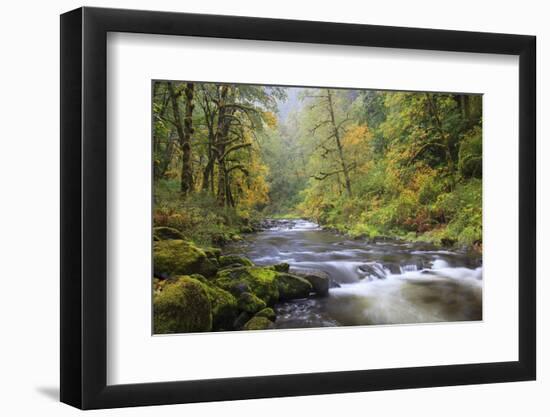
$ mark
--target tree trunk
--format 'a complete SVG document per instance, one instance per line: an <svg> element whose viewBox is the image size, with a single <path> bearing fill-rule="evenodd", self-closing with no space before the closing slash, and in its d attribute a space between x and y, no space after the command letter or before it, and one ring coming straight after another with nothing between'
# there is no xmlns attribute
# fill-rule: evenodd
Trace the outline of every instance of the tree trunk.
<svg viewBox="0 0 550 417"><path fill-rule="evenodd" d="M337 124L335 119L333 103L331 91L327 90L328 105L331 121L333 128L333 133L337 147L339 157L342 170L344 177L346 190L348 195L348 197L352 197L351 181L349 175L349 169L346 163L343 152L343 148L341 143L340 136Z"/></svg>
<svg viewBox="0 0 550 417"><path fill-rule="evenodd" d="M218 180L217 201L220 206L225 206L227 203L227 173L224 160L225 148L225 144L229 130L229 124L227 120L226 114L228 114L228 110L226 106L226 99L229 92L229 87L223 84L220 88L220 97L218 107L218 119L214 143L217 165L218 163Z"/></svg>
<svg viewBox="0 0 550 417"><path fill-rule="evenodd" d="M192 118L194 106L193 102L194 94L194 83L187 83L184 89L185 99L185 116L182 124L178 100L179 95L175 91L171 81L168 85L171 97L174 120L182 152L181 186L180 187L182 194L186 195L193 190L192 158L191 143L191 138L193 133Z"/></svg>
<svg viewBox="0 0 550 417"><path fill-rule="evenodd" d="M445 154L447 165L447 169L449 173L451 180L451 186L453 190L456 184L455 171L455 162L453 157L452 148L452 143L451 145L452 138L450 134L445 132L443 128L436 105L430 94L426 92L426 95L429 106L430 111L435 122L436 128L440 136L441 142L445 150Z"/></svg>

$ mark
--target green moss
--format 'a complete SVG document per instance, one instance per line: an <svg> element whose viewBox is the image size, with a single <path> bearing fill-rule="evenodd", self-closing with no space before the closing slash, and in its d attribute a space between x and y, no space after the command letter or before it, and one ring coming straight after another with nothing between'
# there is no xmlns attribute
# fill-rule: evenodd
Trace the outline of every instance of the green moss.
<svg viewBox="0 0 550 417"><path fill-rule="evenodd" d="M256 316L251 319L244 325L243 330L263 330L270 329L274 327L272 322L268 319L264 317L260 317Z"/></svg>
<svg viewBox="0 0 550 417"><path fill-rule="evenodd" d="M219 262L221 267L225 267L236 264L239 264L243 266L253 266L253 264L248 258L240 256L234 255L227 255L223 256L219 256Z"/></svg>
<svg viewBox="0 0 550 417"><path fill-rule="evenodd" d="M164 286L161 292L154 295L153 304L153 309L154 333L159 334L174 333L203 332L212 330L212 312L211 303L208 296L206 286L198 280L188 277L180 277L174 282Z"/></svg>
<svg viewBox="0 0 550 417"><path fill-rule="evenodd" d="M233 328L236 330L241 330L246 323L250 320L251 316L249 313L242 311L237 317L233 324Z"/></svg>
<svg viewBox="0 0 550 417"><path fill-rule="evenodd" d="M182 233L178 230L174 228L170 227L156 227L154 228L153 229L153 234L160 240L173 240L171 239L179 240L183 240L184 238Z"/></svg>
<svg viewBox="0 0 550 417"><path fill-rule="evenodd" d="M266 304L264 301L253 294L248 292L244 292L238 297L237 303L239 310L244 311L248 313L253 314L265 308Z"/></svg>
<svg viewBox="0 0 550 417"><path fill-rule="evenodd" d="M287 300L303 298L308 297L313 288L309 281L301 277L286 273L277 273L276 281L279 292L280 300Z"/></svg>
<svg viewBox="0 0 550 417"><path fill-rule="evenodd" d="M260 298L268 305L272 305L279 300L279 291L277 281L277 272L267 268L248 266L243 267L219 271L214 281L216 285L230 292L237 297L244 292L250 292Z"/></svg>
<svg viewBox="0 0 550 417"><path fill-rule="evenodd" d="M276 320L276 315L275 311L271 308L269 307L267 307L256 313L255 317L264 317L268 319L273 322Z"/></svg>
<svg viewBox="0 0 550 417"><path fill-rule="evenodd" d="M213 276L216 272L217 268L207 256L204 251L190 242L182 240L165 240L153 243L154 269L154 275L161 277L171 277L179 275L187 275L197 273L207 276Z"/></svg>
<svg viewBox="0 0 550 417"><path fill-rule="evenodd" d="M216 258L218 261L221 255L221 249L213 247L209 247L207 248L203 248L203 250L209 259L210 258Z"/></svg>
<svg viewBox="0 0 550 417"><path fill-rule="evenodd" d="M212 318L213 322L212 326L213 330L233 330L233 324L238 314L237 299L230 293L218 287L202 275L198 274L194 274L189 277L202 282L203 283L208 297L210 301L212 310Z"/></svg>
<svg viewBox="0 0 550 417"><path fill-rule="evenodd" d="M207 294L212 306L213 330L231 330L238 313L237 302L236 298L230 293L213 285L209 285L207 288Z"/></svg>
<svg viewBox="0 0 550 417"><path fill-rule="evenodd" d="M267 267L277 272L285 272L285 273L289 272L290 267L288 263L281 263L273 265Z"/></svg>

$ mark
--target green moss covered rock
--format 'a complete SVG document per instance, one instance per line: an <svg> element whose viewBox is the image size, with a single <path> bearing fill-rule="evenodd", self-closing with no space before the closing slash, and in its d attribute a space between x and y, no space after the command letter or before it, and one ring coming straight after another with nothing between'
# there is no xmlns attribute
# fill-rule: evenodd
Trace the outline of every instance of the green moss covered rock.
<svg viewBox="0 0 550 417"><path fill-rule="evenodd" d="M248 292L243 292L239 297L237 301L238 309L247 313L254 314L259 311L266 307L266 303L264 301L253 294Z"/></svg>
<svg viewBox="0 0 550 417"><path fill-rule="evenodd" d="M242 311L237 317L233 324L233 328L236 330L241 330L246 323L250 320L251 316L249 313Z"/></svg>
<svg viewBox="0 0 550 417"><path fill-rule="evenodd" d="M237 306L237 299L230 293L218 287L204 277L198 274L194 274L189 277L201 281L205 286L206 292L211 304L212 314L212 329L216 331L225 330L233 330L233 324L238 314L239 310Z"/></svg>
<svg viewBox="0 0 550 417"><path fill-rule="evenodd" d="M198 280L188 277L181 277L173 282L163 287L161 292L154 295L153 302L153 325L155 334L198 332L204 332L212 330L212 309L210 300L208 296L206 286Z"/></svg>
<svg viewBox="0 0 550 417"><path fill-rule="evenodd" d="M263 330L270 329L274 327L273 323L268 319L264 317L261 317L255 316L247 322L243 327L243 330Z"/></svg>
<svg viewBox="0 0 550 417"><path fill-rule="evenodd" d="M267 268L269 268L275 270L273 271L282 272L288 273L290 268L289 264L287 263L281 263L273 265L272 265Z"/></svg>
<svg viewBox="0 0 550 417"><path fill-rule="evenodd" d="M266 307L258 312L259 313L256 313L255 317L264 317L268 319L273 322L276 320L276 315L275 311L271 308L270 307Z"/></svg>
<svg viewBox="0 0 550 417"><path fill-rule="evenodd" d="M312 286L314 291L317 295L324 296L328 295L330 286L330 276L323 271L311 269L304 269L293 272L294 274L303 278L307 280Z"/></svg>
<svg viewBox="0 0 550 417"><path fill-rule="evenodd" d="M212 276L216 273L217 269L216 265L209 259L204 251L190 242L182 240L164 240L153 243L154 271L155 276L164 277L174 277L180 275L188 275L196 273L203 275L207 277Z"/></svg>
<svg viewBox="0 0 550 417"><path fill-rule="evenodd" d="M232 293L234 296L239 297L242 293L247 292L252 293L262 300L268 305L272 305L278 301L279 297L279 290L277 280L277 272L267 268L251 266L245 266L243 267L219 271L214 281L214 284Z"/></svg>
<svg viewBox="0 0 550 417"><path fill-rule="evenodd" d="M313 289L312 285L305 279L301 277L287 273L277 273L276 281L279 293L279 300L288 300L304 298L308 297L310 293Z"/></svg>
<svg viewBox="0 0 550 417"><path fill-rule="evenodd" d="M242 266L253 266L253 264L248 258L240 256L234 255L227 255L223 256L219 256L219 262L221 267L225 267L233 265L238 264Z"/></svg>
<svg viewBox="0 0 550 417"><path fill-rule="evenodd" d="M157 237L160 240L184 240L184 237L182 233L178 230L174 228L170 227L156 227L154 228L153 229L153 235Z"/></svg>
<svg viewBox="0 0 550 417"><path fill-rule="evenodd" d="M212 247L207 247L209 248L203 248L204 251L208 258L213 258L219 260L219 259L221 255L221 249Z"/></svg>

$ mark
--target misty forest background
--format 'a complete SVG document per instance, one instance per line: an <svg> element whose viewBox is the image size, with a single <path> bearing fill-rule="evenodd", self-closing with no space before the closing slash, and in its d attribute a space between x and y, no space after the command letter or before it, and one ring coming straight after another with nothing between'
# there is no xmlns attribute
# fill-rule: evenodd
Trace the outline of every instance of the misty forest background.
<svg viewBox="0 0 550 417"><path fill-rule="evenodd" d="M159 81L153 83L154 225L177 228L185 237L201 245L220 246L252 230L264 218L291 217L309 218L326 227L357 237L371 239L383 236L432 242L438 245L467 247L482 251L482 98L478 95L467 95L316 88L298 88L227 84Z"/></svg>

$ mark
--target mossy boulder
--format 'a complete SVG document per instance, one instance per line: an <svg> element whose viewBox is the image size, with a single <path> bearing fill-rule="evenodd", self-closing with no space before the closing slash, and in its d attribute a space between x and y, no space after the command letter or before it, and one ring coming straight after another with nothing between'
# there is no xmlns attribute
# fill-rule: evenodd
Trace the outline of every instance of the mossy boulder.
<svg viewBox="0 0 550 417"><path fill-rule="evenodd" d="M190 242L182 240L164 240L153 243L154 271L155 276L166 277L174 277L180 275L188 275L197 273L207 277L215 275L217 268L215 264L209 259L204 251Z"/></svg>
<svg viewBox="0 0 550 417"><path fill-rule="evenodd" d="M329 275L323 271L311 269L305 269L293 271L293 274L301 277L307 280L312 286L314 291L317 295L324 296L328 295L331 284Z"/></svg>
<svg viewBox="0 0 550 417"><path fill-rule="evenodd" d="M272 265L267 268L269 268L275 271L279 272L283 272L288 273L290 268L290 267L288 263L280 263L278 264Z"/></svg>
<svg viewBox="0 0 550 417"><path fill-rule="evenodd" d="M154 228L153 229L153 235L157 237L160 240L184 240L184 237L182 233L178 230L174 228L170 227L156 227Z"/></svg>
<svg viewBox="0 0 550 417"><path fill-rule="evenodd" d="M206 285L195 279L188 277L181 277L168 285L165 285L160 292L154 295L153 302L153 318L154 334L176 333L203 332L212 330L212 309L210 300L207 292Z"/></svg>
<svg viewBox="0 0 550 417"><path fill-rule="evenodd" d="M248 313L253 314L265 308L266 307L266 303L255 295L251 293L247 292L243 292L239 297L237 301L237 305L239 310L244 311Z"/></svg>
<svg viewBox="0 0 550 417"><path fill-rule="evenodd" d="M249 313L243 311L238 315L233 324L233 328L236 330L241 330L246 323L250 320L251 316Z"/></svg>
<svg viewBox="0 0 550 417"><path fill-rule="evenodd" d="M204 251L208 258L213 259L219 260L219 259L221 255L221 249L212 247L207 247L209 248L203 248Z"/></svg>
<svg viewBox="0 0 550 417"><path fill-rule="evenodd" d="M243 327L243 330L263 330L270 329L274 327L273 323L268 319L264 317L261 317L255 316L247 322Z"/></svg>
<svg viewBox="0 0 550 417"><path fill-rule="evenodd" d="M240 256L234 255L225 255L219 257L219 263L221 267L226 267L231 266L237 264L243 266L253 266L253 264L248 258Z"/></svg>
<svg viewBox="0 0 550 417"><path fill-rule="evenodd" d="M199 281L200 281L204 284L206 292L211 304L212 314L212 329L216 331L223 330L233 330L233 324L238 314L237 299L230 293L212 284L212 282L198 274L194 274L190 277Z"/></svg>
<svg viewBox="0 0 550 417"><path fill-rule="evenodd" d="M287 273L277 273L276 281L279 293L279 300L288 300L304 298L308 297L310 293L313 289L312 285L305 279L301 277Z"/></svg>
<svg viewBox="0 0 550 417"><path fill-rule="evenodd" d="M275 311L271 308L270 307L266 307L255 314L255 317L264 317L268 319L273 322L276 320L276 315Z"/></svg>
<svg viewBox="0 0 550 417"><path fill-rule="evenodd" d="M279 297L279 290L277 280L277 272L266 268L253 266L244 266L239 268L220 270L215 278L214 283L221 288L232 293L234 296L239 297L242 293L247 292L252 293L262 300L268 305L272 305L278 301Z"/></svg>

